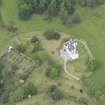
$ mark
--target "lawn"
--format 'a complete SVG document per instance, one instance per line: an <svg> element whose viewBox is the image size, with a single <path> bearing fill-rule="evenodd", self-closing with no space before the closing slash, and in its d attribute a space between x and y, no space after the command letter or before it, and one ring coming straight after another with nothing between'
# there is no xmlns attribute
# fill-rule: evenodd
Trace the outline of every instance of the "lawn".
<svg viewBox="0 0 105 105"><path fill-rule="evenodd" d="M48 23L48 22L43 21L43 17L39 16L33 16L30 21L22 21L19 19L17 14L18 10L16 4L16 0L5 0L3 1L4 3L2 9L2 13L5 23L8 23L12 21L19 27L20 33L24 33L37 31L41 31L50 29L54 29L61 32L70 34L71 35L77 38L81 38L86 40L88 42L89 46L92 51L94 56L95 56L98 63L98 66L96 71L93 76L92 76L90 80L94 85L98 87L104 85L105 83L104 76L105 78L105 52L104 54L105 48L105 11L105 5L103 5L94 9L84 8L78 8L77 13L81 17L81 21L82 20L80 24L72 26L73 27L66 27L61 24L58 18L54 18L52 22ZM3 50L5 46L6 47L9 40L11 40L11 36L14 36L10 34L7 34L7 32L3 31L4 32L0 31L0 43L1 47L0 50Z"/></svg>
<svg viewBox="0 0 105 105"><path fill-rule="evenodd" d="M47 92L48 87L54 84L58 86L65 94L67 96L74 96L78 97L82 96L87 98L89 100L89 104L93 105L92 104L90 100L91 100L88 95L87 95L85 91L84 92L83 94L80 93L80 89L81 87L80 82L77 81L71 78L69 80L68 77L65 73L63 69L62 68L61 77L57 80L52 80L49 78L45 76L46 70L48 66L45 60L44 63L40 66L39 67L34 69L30 75L27 81L25 82L31 82L37 86L38 90L38 95L36 96L34 96L30 99L26 99L26 100L16 104L17 105L28 105L28 104L32 105L40 103L39 104L39 105L43 103L45 105L71 105L69 104L75 105L79 105L79 104L75 102L68 98L65 98L60 101L55 103L48 97L46 92ZM59 49L57 49L61 46L63 39L70 37L70 36L66 34L60 33L62 36L60 40L54 41L56 40L49 41L45 39L46 38L42 36L43 34L43 32L35 32L34 35L39 36L38 37L41 42L44 49L46 53L50 55L49 60L51 56L57 63L59 63L63 65L63 61L59 54ZM82 67L86 67L86 65L84 65L83 61L87 61L84 59L88 58L85 56L87 55L86 52L85 52L81 50L81 52L83 55L78 61L70 64L70 72L73 72L71 73L79 72L77 71L74 72L74 68L71 68L74 67L75 67L76 70L77 68L80 70L81 70L81 66L79 65L82 65ZM14 39L15 43L17 39L18 39L22 40L19 42L24 43L30 40L30 39L33 35L34 34L25 34L25 36L19 36ZM56 52L53 55L52 51ZM72 90L72 85L75 88L73 89ZM41 53L42 52L39 52L39 56ZM22 63L23 66L26 64ZM85 71L81 71L82 73Z"/></svg>

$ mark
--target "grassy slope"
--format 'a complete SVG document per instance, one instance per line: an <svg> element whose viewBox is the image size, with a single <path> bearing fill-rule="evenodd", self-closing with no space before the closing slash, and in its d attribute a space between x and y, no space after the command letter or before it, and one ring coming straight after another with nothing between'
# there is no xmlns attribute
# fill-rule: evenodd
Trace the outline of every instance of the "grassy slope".
<svg viewBox="0 0 105 105"><path fill-rule="evenodd" d="M19 28L21 32L29 32L39 30L55 29L62 32L68 33L75 36L76 37L80 38L84 38L89 44L89 45L100 65L99 64L98 70L94 75L92 78L92 82L95 83L96 86L103 85L104 83L105 69L105 52L104 54L105 46L104 48L105 40L105 19L104 21L105 13L105 5L102 6L92 10L93 9L86 8L80 9L79 8L77 12L83 20L82 20L81 24L75 26L70 28L65 27L62 25L61 25L59 20L58 19L54 19L51 23L48 23L42 20L42 17L38 16L33 16L31 20L26 22L24 21L19 20L17 16L17 12L18 10L16 4L16 0L4 0L4 5L2 9L2 14L4 18L5 21L8 22L12 21L16 23L16 24ZM0 46L2 43L6 44L4 42L1 41L2 39L6 41L6 40L8 37L3 34L3 37L1 33L0 35Z"/></svg>

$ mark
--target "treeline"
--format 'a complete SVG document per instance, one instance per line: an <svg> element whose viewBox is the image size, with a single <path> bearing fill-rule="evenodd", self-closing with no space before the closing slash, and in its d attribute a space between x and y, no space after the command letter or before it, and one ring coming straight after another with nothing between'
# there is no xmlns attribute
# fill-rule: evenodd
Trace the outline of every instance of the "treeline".
<svg viewBox="0 0 105 105"><path fill-rule="evenodd" d="M32 14L41 14L46 13L50 16L55 16L59 15L60 12L66 11L68 15L69 14L70 15L74 13L75 9L75 2L76 4L75 0L20 0L18 4L19 6L19 14L20 18L24 19L28 19Z"/></svg>
<svg viewBox="0 0 105 105"><path fill-rule="evenodd" d="M79 21L78 17L75 19L74 18L77 16L71 17L70 16L72 16L73 15L76 9L76 5L84 6L95 7L98 5L103 4L104 0L18 0L19 13L19 17L24 20L26 20L30 18L33 14L43 14L45 15L45 19L48 20L49 20L53 17L55 16L59 16L65 25L65 20L67 21L69 16L69 18L70 18L69 22L71 22L70 20L71 20L74 19L74 23L75 21L77 22Z"/></svg>
<svg viewBox="0 0 105 105"><path fill-rule="evenodd" d="M1 12L2 2L4 1L0 0L0 26L3 26L4 24L3 18Z"/></svg>
<svg viewBox="0 0 105 105"><path fill-rule="evenodd" d="M105 1L105 0L79 0L79 4L82 6L95 7L104 3Z"/></svg>

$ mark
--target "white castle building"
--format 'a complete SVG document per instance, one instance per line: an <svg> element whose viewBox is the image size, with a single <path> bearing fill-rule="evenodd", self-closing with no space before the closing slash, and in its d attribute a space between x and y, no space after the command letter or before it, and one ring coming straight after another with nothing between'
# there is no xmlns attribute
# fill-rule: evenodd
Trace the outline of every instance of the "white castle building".
<svg viewBox="0 0 105 105"><path fill-rule="evenodd" d="M77 40L73 40L73 39L71 39L68 41L64 43L64 45L62 50L61 53L63 53L63 57L64 59L67 59L67 57L70 57L71 58L71 60L75 60L79 58L79 54L77 50L77 45L78 45ZM65 58L66 57L66 58Z"/></svg>

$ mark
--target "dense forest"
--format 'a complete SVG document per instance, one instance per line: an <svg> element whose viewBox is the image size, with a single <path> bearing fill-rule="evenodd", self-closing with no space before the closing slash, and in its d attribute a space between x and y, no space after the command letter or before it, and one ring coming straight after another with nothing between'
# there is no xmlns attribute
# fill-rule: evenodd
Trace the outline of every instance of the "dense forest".
<svg viewBox="0 0 105 105"><path fill-rule="evenodd" d="M81 6L85 6L93 8L104 3L104 1L102 0L20 0L18 1L19 13L19 17L24 20L28 20L33 14L42 14L44 15L44 19L49 21L50 20L54 17L57 16L59 16L63 24L79 23L80 21L79 17L75 14L76 6L80 5Z"/></svg>

